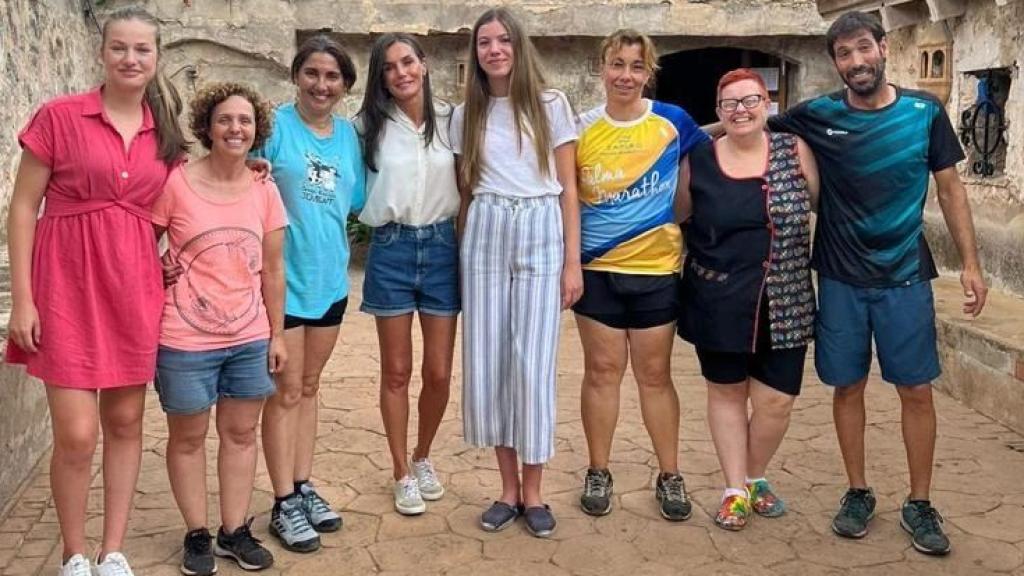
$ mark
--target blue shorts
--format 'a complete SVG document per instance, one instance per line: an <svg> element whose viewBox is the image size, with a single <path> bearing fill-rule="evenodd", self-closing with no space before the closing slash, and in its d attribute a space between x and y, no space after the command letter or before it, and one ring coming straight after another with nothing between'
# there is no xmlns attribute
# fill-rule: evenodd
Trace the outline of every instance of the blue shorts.
<svg viewBox="0 0 1024 576"><path fill-rule="evenodd" d="M404 315L415 311L436 316L456 316L461 308L459 287L458 246L453 220L449 219L430 225L416 227L393 223L374 228L365 270L361 310L376 316L388 317Z"/></svg>
<svg viewBox="0 0 1024 576"><path fill-rule="evenodd" d="M160 346L158 352L155 385L164 412L168 414L185 415L197 414L210 409L220 398L261 399L271 396L276 390L268 365L269 340L264 339L225 348L205 351L186 351Z"/></svg>
<svg viewBox="0 0 1024 576"><path fill-rule="evenodd" d="M925 281L905 286L882 288L862 288L819 276L819 309L816 326L815 365L819 378L828 385L840 387L855 384L867 376L871 361L871 342L873 336L883 379L898 386L913 386L931 382L941 374L937 351L934 304L931 282Z"/></svg>

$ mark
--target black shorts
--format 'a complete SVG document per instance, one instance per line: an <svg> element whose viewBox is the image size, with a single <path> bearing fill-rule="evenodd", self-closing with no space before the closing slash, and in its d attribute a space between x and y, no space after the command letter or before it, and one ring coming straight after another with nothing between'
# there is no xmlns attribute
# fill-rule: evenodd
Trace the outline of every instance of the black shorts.
<svg viewBox="0 0 1024 576"><path fill-rule="evenodd" d="M758 337L754 353L744 353L713 351L697 346L696 351L704 378L713 383L720 384L736 384L746 382L748 378L753 378L782 393L793 396L799 395L801 389L807 346L783 349L772 349L768 324L767 306L763 305L759 315Z"/></svg>
<svg viewBox="0 0 1024 576"><path fill-rule="evenodd" d="M574 312L616 329L645 329L668 324L677 320L678 275L642 275L583 270L584 294L573 307Z"/></svg>
<svg viewBox="0 0 1024 576"><path fill-rule="evenodd" d="M322 317L313 319L303 318L285 314L285 330L302 326L315 327L330 327L339 326L342 322L347 306L348 298L346 297L332 304Z"/></svg>

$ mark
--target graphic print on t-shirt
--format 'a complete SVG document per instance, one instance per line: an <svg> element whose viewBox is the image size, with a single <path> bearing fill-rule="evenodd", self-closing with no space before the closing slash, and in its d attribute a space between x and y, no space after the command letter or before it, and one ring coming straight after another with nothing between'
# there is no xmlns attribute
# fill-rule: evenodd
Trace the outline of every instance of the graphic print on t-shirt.
<svg viewBox="0 0 1024 576"><path fill-rule="evenodd" d="M608 117L602 104L579 117L581 133L577 149L582 232L581 241L583 269L633 274L670 274L679 270L682 244L680 231L674 220L674 203L680 160L693 146L707 138L681 108L657 102L650 102L646 113L635 121L619 122Z"/></svg>
<svg viewBox="0 0 1024 576"><path fill-rule="evenodd" d="M336 185L338 178L337 170L332 166L313 153L307 152L305 156L306 160L306 179L303 185L302 195L305 200L319 204L329 204L335 201L336 195Z"/></svg>
<svg viewBox="0 0 1024 576"><path fill-rule="evenodd" d="M259 278L262 263L260 236L251 230L238 227L222 227L203 232L187 242L177 255L177 261L184 271L173 288L174 305L182 319L198 331L209 334L230 335L238 333L258 317L262 297Z"/></svg>

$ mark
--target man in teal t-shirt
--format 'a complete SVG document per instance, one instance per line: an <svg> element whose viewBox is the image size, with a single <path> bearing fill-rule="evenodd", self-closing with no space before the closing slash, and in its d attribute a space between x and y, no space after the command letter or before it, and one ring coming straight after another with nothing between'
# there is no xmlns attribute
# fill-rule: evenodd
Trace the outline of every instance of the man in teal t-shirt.
<svg viewBox="0 0 1024 576"><path fill-rule="evenodd" d="M961 278L966 298L965 312L976 316L984 306L987 290L981 274L969 204L955 165L965 157L942 104L929 94L900 88L885 82L886 34L877 20L861 12L850 12L837 19L827 33L828 50L846 86L842 91L809 100L768 121L771 129L798 134L810 145L818 162L822 186L812 262L819 279L819 313L816 328L815 363L820 379L834 388L834 413L836 429L850 485L831 527L839 536L863 538L877 502L865 478L864 445L865 416L864 391L870 364L873 337L883 379L895 385L902 403L904 439L910 468L910 494L902 506L901 525L912 534L914 548L928 554L946 554L951 547L929 498L935 440L936 420L930 382L940 375L930 280L937 274L924 234L923 209L931 175L935 178L940 206L963 263Z"/></svg>

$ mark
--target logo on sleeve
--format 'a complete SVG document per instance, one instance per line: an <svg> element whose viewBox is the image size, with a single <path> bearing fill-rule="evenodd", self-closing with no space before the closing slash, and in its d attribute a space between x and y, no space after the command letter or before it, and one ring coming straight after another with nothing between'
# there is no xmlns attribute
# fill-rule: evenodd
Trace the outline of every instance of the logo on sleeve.
<svg viewBox="0 0 1024 576"><path fill-rule="evenodd" d="M826 128L826 133L829 137L843 135L847 135L850 133L845 130L830 128Z"/></svg>

